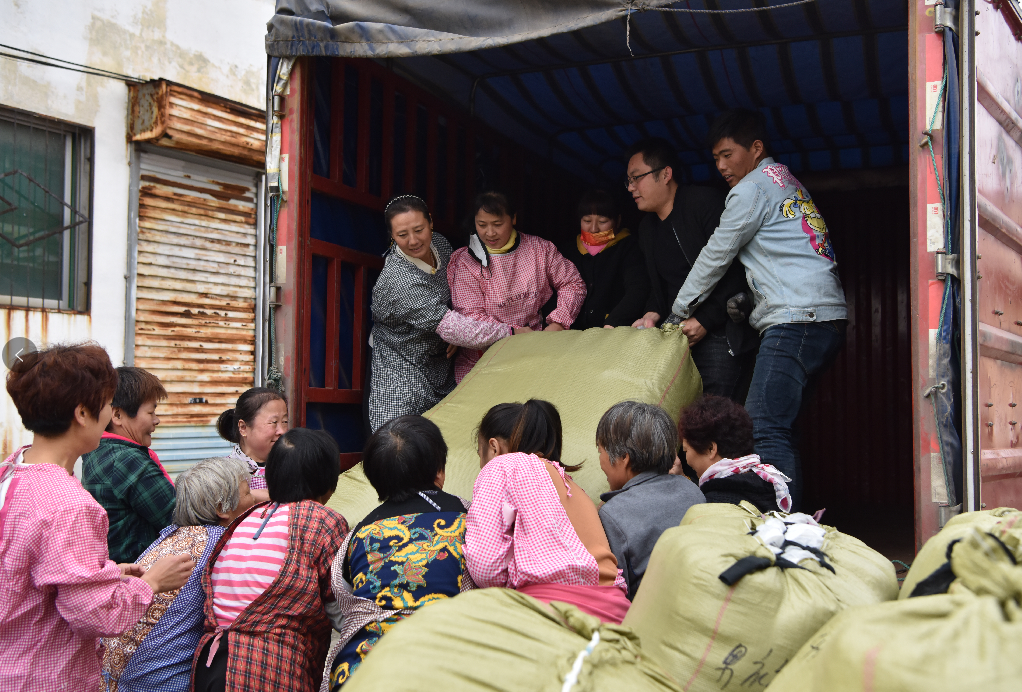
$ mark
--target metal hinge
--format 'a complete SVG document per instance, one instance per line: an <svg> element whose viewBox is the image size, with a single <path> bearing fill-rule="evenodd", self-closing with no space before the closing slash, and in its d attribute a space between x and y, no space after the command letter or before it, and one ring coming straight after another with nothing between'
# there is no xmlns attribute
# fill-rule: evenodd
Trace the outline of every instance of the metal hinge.
<svg viewBox="0 0 1022 692"><path fill-rule="evenodd" d="M959 278L959 254L948 254L944 252L938 251L935 255L936 275L938 279L945 279L949 275Z"/></svg>
<svg viewBox="0 0 1022 692"><path fill-rule="evenodd" d="M270 283L269 286L270 292L268 305L272 307L278 307L282 305L281 299L281 295L283 284L277 283Z"/></svg>
<svg viewBox="0 0 1022 692"><path fill-rule="evenodd" d="M953 518L962 513L962 504L960 503L953 506L941 505L937 507L938 519L938 528L942 528Z"/></svg>
<svg viewBox="0 0 1022 692"><path fill-rule="evenodd" d="M957 10L947 8L942 4L936 4L934 8L934 32L942 32L946 27L953 31L957 31Z"/></svg>

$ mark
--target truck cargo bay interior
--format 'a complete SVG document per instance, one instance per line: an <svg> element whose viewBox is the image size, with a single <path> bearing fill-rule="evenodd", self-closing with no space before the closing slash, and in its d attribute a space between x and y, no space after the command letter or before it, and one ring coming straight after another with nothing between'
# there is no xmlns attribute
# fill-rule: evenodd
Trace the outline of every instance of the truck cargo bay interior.
<svg viewBox="0 0 1022 692"><path fill-rule="evenodd" d="M391 195L409 191L427 198L439 229L457 246L466 242L465 212L474 193L493 186L510 190L520 202L519 229L558 241L577 232L574 208L579 191L591 185L623 193L624 152L632 142L649 135L668 137L680 150L683 183L722 186L704 139L713 115L734 105L755 108L766 114L772 151L808 188L830 228L849 308L847 345L807 402L800 424L807 510L827 508L826 521L859 536L890 556L909 560L922 537L920 506L931 502L929 485L921 489L914 442L923 406L913 378L918 312L912 179L919 171L918 134L909 130L923 108L915 82L918 37L934 30L901 1L849 0L733 14L644 11L593 26L496 47L454 53L390 58L327 57L330 52L311 48L292 70L282 142L291 181L277 231L301 256L282 289L285 308L277 330L295 346L283 353L298 382L291 385L295 424L330 429L354 464L364 439L361 400L368 326L368 290L386 244L382 208Z"/></svg>

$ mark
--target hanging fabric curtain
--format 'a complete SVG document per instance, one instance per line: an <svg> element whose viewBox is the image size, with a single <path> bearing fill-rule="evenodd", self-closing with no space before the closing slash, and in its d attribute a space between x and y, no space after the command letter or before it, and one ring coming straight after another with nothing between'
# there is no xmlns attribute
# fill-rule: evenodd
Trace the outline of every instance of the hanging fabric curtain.
<svg viewBox="0 0 1022 692"><path fill-rule="evenodd" d="M376 1L354 0L278 0L273 18L269 21L265 46L268 55L279 57L315 56L382 58L447 54L502 46L572 31L618 19L637 9L637 3L627 0L518 0L513 3L496 3L489 0ZM677 0L643 0L641 9L646 10L671 4Z"/></svg>
<svg viewBox="0 0 1022 692"><path fill-rule="evenodd" d="M936 338L936 364L935 373L937 386L932 391L941 461L947 493L947 505L954 506L960 504L963 496L963 476L961 430L961 287L958 277L946 274L940 322ZM945 233L945 248L948 255L959 255L961 247L960 192L960 92L957 55L958 40L953 30L947 27L943 32L945 59L946 100L945 105L943 176Z"/></svg>

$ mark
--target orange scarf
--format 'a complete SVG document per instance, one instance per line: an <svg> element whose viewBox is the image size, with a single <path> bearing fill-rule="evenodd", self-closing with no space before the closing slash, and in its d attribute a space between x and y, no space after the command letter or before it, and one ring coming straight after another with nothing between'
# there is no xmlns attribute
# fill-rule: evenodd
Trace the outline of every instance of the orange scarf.
<svg viewBox="0 0 1022 692"><path fill-rule="evenodd" d="M581 231L581 236L584 243L589 246L601 246L606 244L614 238L615 234L615 230L614 229L601 233L593 233L586 231Z"/></svg>

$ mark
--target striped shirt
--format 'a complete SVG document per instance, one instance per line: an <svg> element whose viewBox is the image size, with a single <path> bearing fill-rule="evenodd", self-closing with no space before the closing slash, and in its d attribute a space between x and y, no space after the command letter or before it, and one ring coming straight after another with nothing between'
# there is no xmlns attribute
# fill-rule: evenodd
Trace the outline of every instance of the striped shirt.
<svg viewBox="0 0 1022 692"><path fill-rule="evenodd" d="M247 516L236 528L215 562L211 574L213 593L213 610L219 627L228 628L255 599L266 591L281 571L288 550L288 504L278 505L271 503ZM262 531L256 540L255 536L261 527Z"/></svg>

